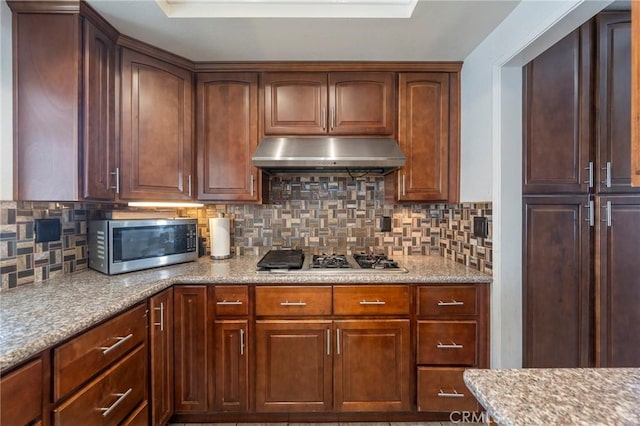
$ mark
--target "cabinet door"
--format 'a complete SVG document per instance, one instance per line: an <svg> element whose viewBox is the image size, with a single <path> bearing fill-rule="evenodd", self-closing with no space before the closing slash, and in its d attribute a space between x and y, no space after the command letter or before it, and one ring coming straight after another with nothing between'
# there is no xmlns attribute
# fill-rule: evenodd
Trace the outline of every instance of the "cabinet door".
<svg viewBox="0 0 640 426"><path fill-rule="evenodd" d="M410 345L409 320L390 320L347 320L335 321L336 344L334 374L334 403L336 411L409 411L411 402L410 389Z"/></svg>
<svg viewBox="0 0 640 426"><path fill-rule="evenodd" d="M0 405L2 408L0 411L0 424L7 425L22 425L29 424L42 416L43 396L43 364L41 358L35 360L4 376L0 380Z"/></svg>
<svg viewBox="0 0 640 426"><path fill-rule="evenodd" d="M632 42L631 46L632 54L632 70L631 97L632 127L631 131L632 159L631 179L633 186L640 187L640 43ZM640 5L636 2L632 2L631 8L632 18L632 40L640 40Z"/></svg>
<svg viewBox="0 0 640 426"><path fill-rule="evenodd" d="M166 424L173 413L173 391L174 387L173 376L173 289L170 288L150 298L149 308L150 314L149 326L150 334L150 364L151 394L150 401L152 405L151 410L152 425Z"/></svg>
<svg viewBox="0 0 640 426"><path fill-rule="evenodd" d="M599 228L596 255L598 269L596 277L596 298L599 315L596 322L599 345L596 349L598 358L595 366L610 367L640 367L640 334L637 327L640 322L640 310L637 303L640 298L640 263L637 258L640 251L640 196L609 196L599 198L598 211L602 217L598 223Z"/></svg>
<svg viewBox="0 0 640 426"><path fill-rule="evenodd" d="M209 406L209 381L213 378L210 368L208 346L208 325L210 321L210 316L207 309L208 305L207 286L181 286L174 287L174 387L174 407L176 412L181 413L206 412Z"/></svg>
<svg viewBox="0 0 640 426"><path fill-rule="evenodd" d="M329 73L329 132L333 134L346 135L359 135L372 134L389 135L394 133L395 127L395 77L393 73L375 72L344 72L344 73Z"/></svg>
<svg viewBox="0 0 640 426"><path fill-rule="evenodd" d="M105 34L89 21L84 18L84 101L83 110L84 124L82 142L84 168L83 169L83 198L97 200L113 200L115 196L116 173L115 136L115 43Z"/></svg>
<svg viewBox="0 0 640 426"><path fill-rule="evenodd" d="M598 15L597 20L598 43L597 76L598 133L597 138L597 192L627 192L640 190L631 186L631 164L629 160L631 153L631 39L631 17L629 12L606 12Z"/></svg>
<svg viewBox="0 0 640 426"><path fill-rule="evenodd" d="M572 193L587 192L589 188L589 171L591 135L591 47L592 37L591 24L587 23L564 38L525 66L523 78L524 89L523 98L523 194L543 193Z"/></svg>
<svg viewBox="0 0 640 426"><path fill-rule="evenodd" d="M588 367L590 363L591 346L590 337L590 236L589 215L586 208L588 201L586 196L539 197L525 197L523 216L524 235L523 260L523 314L524 340L523 367Z"/></svg>
<svg viewBox="0 0 640 426"><path fill-rule="evenodd" d="M265 73L263 77L264 93L264 134L269 135L283 134L294 135L302 135L325 134L327 130L327 74L323 73Z"/></svg>
<svg viewBox="0 0 640 426"><path fill-rule="evenodd" d="M397 190L396 197L398 201L443 201L449 199L449 167L450 155L455 155L449 148L449 73L410 73L400 75L398 142L407 159L405 166L397 172ZM393 183L389 181L391 189Z"/></svg>
<svg viewBox="0 0 640 426"><path fill-rule="evenodd" d="M332 352L330 343L331 331L331 321L313 320L265 320L256 322L256 412L314 412L331 410L332 402Z"/></svg>
<svg viewBox="0 0 640 426"><path fill-rule="evenodd" d="M258 144L257 109L258 77L256 73L207 73L198 75L197 90L197 100L198 156L198 200L233 201L260 201L260 183L258 179L260 175L252 164L252 156Z"/></svg>
<svg viewBox="0 0 640 426"><path fill-rule="evenodd" d="M122 99L122 125L120 187L120 198L124 200L189 200L193 189L192 172L192 98L193 84L191 72L173 65L127 49L122 49L121 63Z"/></svg>
<svg viewBox="0 0 640 426"><path fill-rule="evenodd" d="M246 412L248 408L248 349L247 340L248 320L224 320L215 322L215 377L216 385L215 410L221 412Z"/></svg>

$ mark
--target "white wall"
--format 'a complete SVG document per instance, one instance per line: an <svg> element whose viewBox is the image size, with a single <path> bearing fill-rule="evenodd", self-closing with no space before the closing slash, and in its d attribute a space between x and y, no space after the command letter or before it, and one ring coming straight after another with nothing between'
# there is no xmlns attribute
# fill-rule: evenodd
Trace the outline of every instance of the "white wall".
<svg viewBox="0 0 640 426"><path fill-rule="evenodd" d="M521 67L609 4L611 0L567 0L549 1L523 0L505 20L465 59L462 72L461 187L461 199L465 201L479 201L491 199L493 203L493 263L494 279L491 292L491 368L516 368L522 366L522 220L521 216L522 142L522 92Z"/></svg>
<svg viewBox="0 0 640 426"><path fill-rule="evenodd" d="M5 0L0 0L0 117L0 200L12 200L13 147L12 88L12 44L11 21L11 12Z"/></svg>

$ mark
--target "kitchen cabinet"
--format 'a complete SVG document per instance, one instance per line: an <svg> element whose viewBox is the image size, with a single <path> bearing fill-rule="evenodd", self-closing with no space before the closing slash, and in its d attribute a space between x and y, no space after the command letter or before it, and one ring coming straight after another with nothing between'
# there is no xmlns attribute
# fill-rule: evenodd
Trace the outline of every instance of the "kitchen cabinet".
<svg viewBox="0 0 640 426"><path fill-rule="evenodd" d="M201 413L209 411L214 377L211 368L211 361L213 357L210 346L213 323L210 313L208 293L214 286L198 285L181 285L174 288L174 407L175 413Z"/></svg>
<svg viewBox="0 0 640 426"><path fill-rule="evenodd" d="M145 304L140 304L85 332L54 349L52 366L53 396L54 408L52 412L53 424L113 424L122 422L132 413L147 403L147 376L148 366L146 330L147 317Z"/></svg>
<svg viewBox="0 0 640 426"><path fill-rule="evenodd" d="M193 177L193 76L191 71L170 63L127 48L121 48L121 141L120 148L119 197L123 200L170 200L174 201L191 200L195 191L195 181Z"/></svg>
<svg viewBox="0 0 640 426"><path fill-rule="evenodd" d="M631 28L632 33L631 38L631 68L632 79L631 86L631 143L632 147L631 154L631 175L632 185L636 187L640 187L640 41L640 9L640 5L632 1L631 6L632 21Z"/></svg>
<svg viewBox="0 0 640 426"><path fill-rule="evenodd" d="M596 338L599 343L596 348L596 365L603 367L640 367L640 337L637 326L640 322L640 310L637 303L640 298L640 266L637 255L640 251L640 196L617 195L599 197L596 207L601 216L596 228L596 255L598 260L596 274L596 308L600 313L596 327Z"/></svg>
<svg viewBox="0 0 640 426"><path fill-rule="evenodd" d="M488 293L486 287L469 284L454 285L418 286L416 296L417 310L416 353L417 375L417 401L418 411L439 412L478 411L479 405L465 385L462 376L465 368L488 368Z"/></svg>
<svg viewBox="0 0 640 426"><path fill-rule="evenodd" d="M197 104L196 111L197 135L198 199L204 201L238 201L242 202L261 201L261 175L252 163L252 156L258 144L258 73L197 73Z"/></svg>
<svg viewBox="0 0 640 426"><path fill-rule="evenodd" d="M457 73L400 73L399 78L399 111L398 142L401 149L407 158L406 165L393 174L388 176L385 181L385 188L388 198L400 202L446 201L456 203L459 197L459 86Z"/></svg>
<svg viewBox="0 0 640 426"><path fill-rule="evenodd" d="M598 15L529 63L524 72L524 96L523 265L523 362L525 367L581 367L615 365L640 365L640 354L634 349L640 345L640 337L626 335L625 325L635 318L635 307L611 301L611 294L630 296L635 291L630 283L636 256L631 248L636 243L623 237L635 235L640 228L640 222L631 220L624 195L639 191L631 186L629 158L631 154L630 121L630 13L606 11ZM618 213L618 225L610 218ZM608 257L615 250L615 259Z"/></svg>
<svg viewBox="0 0 640 426"><path fill-rule="evenodd" d="M311 72L291 73L264 73L262 82L264 94L264 135L390 135L395 133L395 74L390 72L343 72L315 73Z"/></svg>
<svg viewBox="0 0 640 426"><path fill-rule="evenodd" d="M173 327L173 288L169 288L154 296L149 299L149 347L150 388L151 414L151 425L167 424L173 413L174 368Z"/></svg>
<svg viewBox="0 0 640 426"><path fill-rule="evenodd" d="M307 411L409 411L411 402L409 369L410 357L409 315L410 299L407 286L341 286L327 287L265 287L256 288L256 411L272 412Z"/></svg>
<svg viewBox="0 0 640 426"><path fill-rule="evenodd" d="M43 2L36 5L9 1L14 17L15 118L14 122L15 146L14 167L15 171L14 198L18 200L72 201L87 200L111 201L115 199L117 165L115 151L116 144L115 117L115 41L118 32L85 4L68 5L62 12L56 3Z"/></svg>
<svg viewBox="0 0 640 426"><path fill-rule="evenodd" d="M42 359L40 357L31 361L9 373L3 375L0 379L0 419L0 424L7 425L25 425L35 423L42 418L43 400L43 378L44 371Z"/></svg>
<svg viewBox="0 0 640 426"><path fill-rule="evenodd" d="M216 412L247 412L249 408L249 345L250 339L248 334L249 326L248 316L249 311L247 286L216 286L215 291L215 394L215 404L214 408Z"/></svg>

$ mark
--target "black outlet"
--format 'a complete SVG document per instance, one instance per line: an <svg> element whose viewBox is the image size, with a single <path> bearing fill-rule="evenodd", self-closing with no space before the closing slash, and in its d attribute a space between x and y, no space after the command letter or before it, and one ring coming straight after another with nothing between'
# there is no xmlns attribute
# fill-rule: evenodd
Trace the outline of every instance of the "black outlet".
<svg viewBox="0 0 640 426"><path fill-rule="evenodd" d="M35 219L34 229L35 233L35 243L41 243L53 241L59 241L61 238L61 223L59 219L55 218L50 218L46 219Z"/></svg>
<svg viewBox="0 0 640 426"><path fill-rule="evenodd" d="M381 222L381 232L391 232L391 217L387 216L383 216Z"/></svg>
<svg viewBox="0 0 640 426"><path fill-rule="evenodd" d="M474 236L480 238L486 238L488 235L488 219L485 217L473 217Z"/></svg>

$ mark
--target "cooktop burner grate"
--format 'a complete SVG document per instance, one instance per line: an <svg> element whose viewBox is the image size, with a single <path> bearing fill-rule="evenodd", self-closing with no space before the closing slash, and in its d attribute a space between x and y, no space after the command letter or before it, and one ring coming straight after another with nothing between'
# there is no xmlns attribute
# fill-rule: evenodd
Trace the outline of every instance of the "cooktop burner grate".
<svg viewBox="0 0 640 426"><path fill-rule="evenodd" d="M346 255L342 254L324 254L320 255L313 255L312 261L310 267L317 269L332 269L347 268L351 268L352 266L348 261Z"/></svg>

